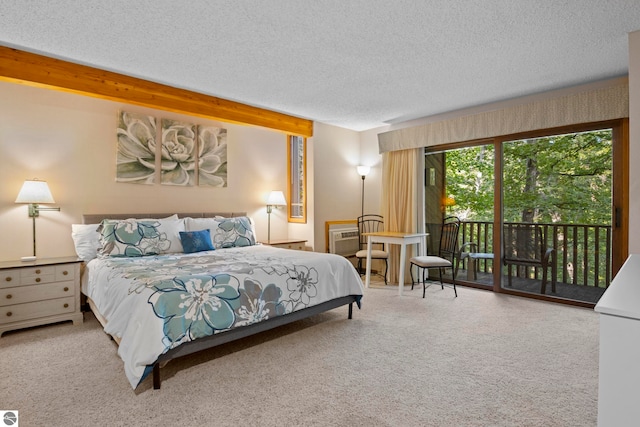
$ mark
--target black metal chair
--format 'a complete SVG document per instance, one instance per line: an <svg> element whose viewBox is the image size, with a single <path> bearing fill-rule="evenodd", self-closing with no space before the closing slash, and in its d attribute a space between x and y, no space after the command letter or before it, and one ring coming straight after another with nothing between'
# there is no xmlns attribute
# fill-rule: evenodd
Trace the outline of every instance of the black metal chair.
<svg viewBox="0 0 640 427"><path fill-rule="evenodd" d="M413 266L418 267L418 280L420 280L420 271L422 271L423 299L426 294L426 272L430 269L438 268L439 279L442 289L444 289L444 284L442 280L442 270L448 268L452 268L452 280L454 293L457 298L455 278L459 256L457 251L458 241L458 233L460 225L460 221L457 217L452 216L444 218L441 230L439 248L437 256L429 256L429 255L413 257L410 260L410 271L413 289L415 282L413 274Z"/></svg>
<svg viewBox="0 0 640 427"><path fill-rule="evenodd" d="M384 231L384 225L383 216L371 214L366 214L358 217L359 248L360 250L355 254L358 261L358 271L361 275L366 273L365 272L362 267L363 262L367 257L367 238L363 233ZM384 250L384 244L380 243L373 243L372 248L371 259L385 260L385 270L384 275L378 273L374 273L383 277L386 285L387 284L388 261L389 253Z"/></svg>
<svg viewBox="0 0 640 427"><path fill-rule="evenodd" d="M540 225L530 223L526 224L521 223L517 224L509 224L504 224L503 245L503 264L508 267L508 285L512 287L512 266L521 267L525 269L530 267L542 269L541 294L545 294L548 279L547 272L548 268L552 267L552 292L556 293L556 264L554 261L555 252L553 248L547 248L545 242L542 229Z"/></svg>

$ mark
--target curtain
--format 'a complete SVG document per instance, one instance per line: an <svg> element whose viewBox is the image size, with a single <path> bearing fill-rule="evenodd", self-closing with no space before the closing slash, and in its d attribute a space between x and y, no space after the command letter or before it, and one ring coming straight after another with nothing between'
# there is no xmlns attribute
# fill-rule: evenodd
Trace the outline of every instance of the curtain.
<svg viewBox="0 0 640 427"><path fill-rule="evenodd" d="M605 87L543 99L471 115L394 130L378 134L380 153L428 146L508 135L539 129L547 129L581 123L595 122L629 117L629 87L627 79L615 79Z"/></svg>
<svg viewBox="0 0 640 427"><path fill-rule="evenodd" d="M385 231L418 232L418 207L419 190L416 178L418 171L422 149L410 149L383 153L382 159L382 185L381 210L385 223ZM398 283L400 249L399 245L389 245L389 282ZM410 281L409 267L405 266L405 282ZM410 246L407 250L407 261L411 256L414 248Z"/></svg>

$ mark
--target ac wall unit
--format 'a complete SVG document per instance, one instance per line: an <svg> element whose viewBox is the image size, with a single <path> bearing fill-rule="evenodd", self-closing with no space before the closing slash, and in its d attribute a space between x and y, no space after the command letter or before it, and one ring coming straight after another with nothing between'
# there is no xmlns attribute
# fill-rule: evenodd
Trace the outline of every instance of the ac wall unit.
<svg viewBox="0 0 640 427"><path fill-rule="evenodd" d="M329 236L329 252L347 257L354 256L359 249L359 243L358 228L343 228L336 230L330 231Z"/></svg>

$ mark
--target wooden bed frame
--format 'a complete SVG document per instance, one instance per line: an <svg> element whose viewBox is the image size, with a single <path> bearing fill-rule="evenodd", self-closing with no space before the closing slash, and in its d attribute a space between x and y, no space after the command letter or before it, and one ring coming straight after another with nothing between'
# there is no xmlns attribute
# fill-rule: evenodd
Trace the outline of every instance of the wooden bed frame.
<svg viewBox="0 0 640 427"><path fill-rule="evenodd" d="M358 295L341 297L310 307L284 315L268 319L264 321L218 333L193 341L184 343L159 356L153 366L153 389L160 389L161 382L160 373L160 367L171 360L205 350L237 340L269 330L300 320L346 305L348 305L348 319L352 319L353 309L353 302L358 304ZM83 215L83 223L88 224L99 223L103 219L154 218L164 218L173 214L91 214ZM208 213L178 213L179 218L191 217L196 218L211 218L217 216L230 217L245 216L245 213ZM105 327L106 321L103 315L99 312L91 299L87 297L87 303L99 322ZM120 340L116 337L111 336L118 345Z"/></svg>

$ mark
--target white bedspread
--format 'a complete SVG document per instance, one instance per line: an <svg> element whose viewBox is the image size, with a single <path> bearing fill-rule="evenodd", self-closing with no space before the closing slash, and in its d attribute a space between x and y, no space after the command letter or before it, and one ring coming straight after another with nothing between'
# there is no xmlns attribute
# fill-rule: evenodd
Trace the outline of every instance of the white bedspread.
<svg viewBox="0 0 640 427"><path fill-rule="evenodd" d="M95 304L99 312L108 321L104 331L121 339L118 353L123 360L127 377L134 389L144 379L159 356L182 343L222 331L272 318L340 297L351 295L363 295L362 281L352 264L343 257L331 254L289 250L258 245L246 247L223 249L193 254L177 254L131 258L114 258L94 259L88 263L82 290Z"/></svg>

